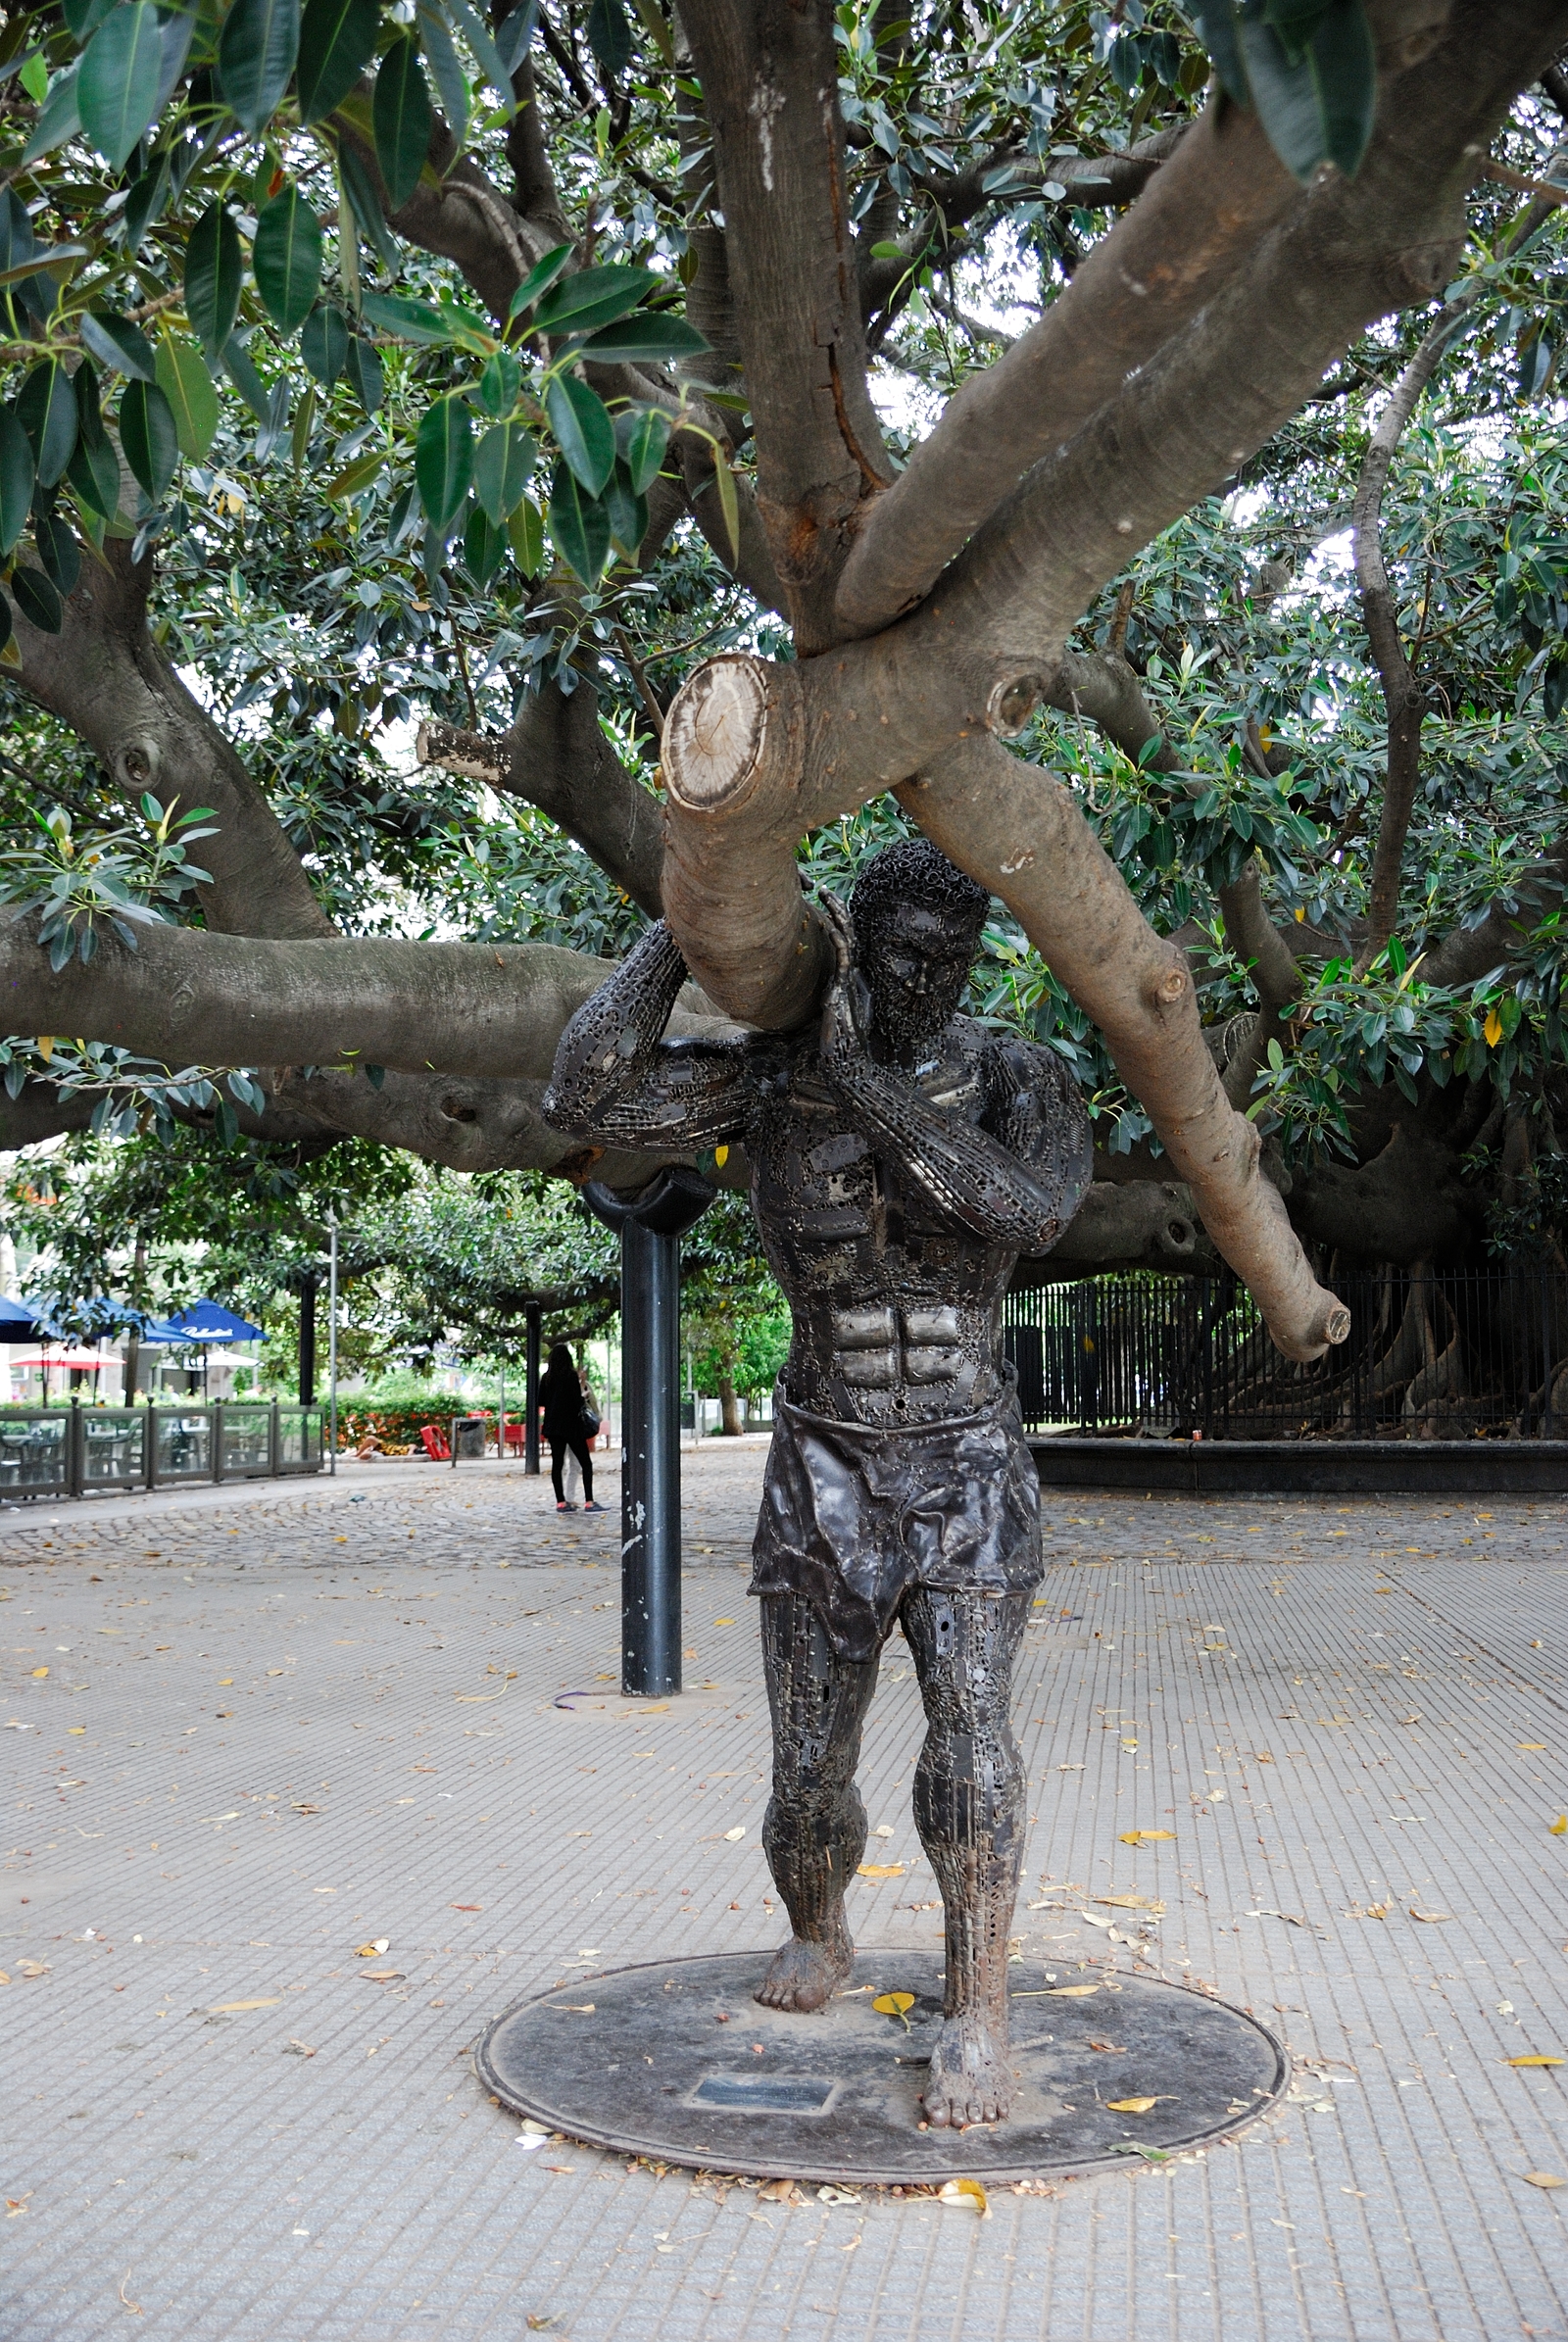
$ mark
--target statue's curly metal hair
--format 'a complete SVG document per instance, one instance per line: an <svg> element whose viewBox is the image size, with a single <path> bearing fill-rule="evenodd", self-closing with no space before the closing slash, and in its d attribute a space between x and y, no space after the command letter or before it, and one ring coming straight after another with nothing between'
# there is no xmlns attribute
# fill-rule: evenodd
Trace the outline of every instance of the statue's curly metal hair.
<svg viewBox="0 0 1568 2342"><path fill-rule="evenodd" d="M971 922L977 940L989 908L990 895L964 873L930 840L919 836L888 847L868 860L857 878L850 899L851 915L861 954L874 944L893 902L915 903L936 912L956 913Z"/></svg>

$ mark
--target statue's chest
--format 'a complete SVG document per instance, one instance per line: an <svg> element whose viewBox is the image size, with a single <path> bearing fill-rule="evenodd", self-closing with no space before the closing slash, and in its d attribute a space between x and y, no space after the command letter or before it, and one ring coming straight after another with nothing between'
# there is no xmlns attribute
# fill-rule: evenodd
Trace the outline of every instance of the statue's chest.
<svg viewBox="0 0 1568 2342"><path fill-rule="evenodd" d="M751 1143L755 1172L754 1200L765 1238L796 1250L901 1250L910 1239L937 1238L948 1227L915 1184L853 1123L842 1103L807 1073L771 1101ZM919 1085L948 1109L977 1120L982 1106L981 1086L971 1067L964 1062L935 1065L925 1071Z"/></svg>

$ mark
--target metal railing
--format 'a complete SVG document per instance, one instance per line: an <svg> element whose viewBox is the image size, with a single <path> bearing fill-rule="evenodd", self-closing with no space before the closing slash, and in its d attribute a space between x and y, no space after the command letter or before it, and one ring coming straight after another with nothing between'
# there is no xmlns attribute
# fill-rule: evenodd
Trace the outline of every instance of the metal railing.
<svg viewBox="0 0 1568 2342"><path fill-rule="evenodd" d="M0 1405L0 1501L93 1494L201 1483L319 1473L324 1463L323 1408L274 1400L113 1408L79 1404L45 1409Z"/></svg>
<svg viewBox="0 0 1568 2342"><path fill-rule="evenodd" d="M1029 1427L1103 1435L1200 1436L1213 1439L1568 1438L1568 1277L1533 1262L1475 1272L1413 1270L1332 1278L1332 1287L1351 1311L1350 1339L1309 1365L1290 1361L1273 1346L1250 1295L1233 1278L1201 1279L1136 1273L1009 1293L1004 1310L1004 1345L1018 1372L1021 1410Z"/></svg>

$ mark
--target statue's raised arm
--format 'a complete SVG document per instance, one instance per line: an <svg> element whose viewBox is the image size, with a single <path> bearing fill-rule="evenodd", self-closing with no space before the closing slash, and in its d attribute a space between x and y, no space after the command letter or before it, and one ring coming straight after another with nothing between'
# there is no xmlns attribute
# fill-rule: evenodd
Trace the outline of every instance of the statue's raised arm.
<svg viewBox="0 0 1568 2342"><path fill-rule="evenodd" d="M552 1125L563 1133L603 1146L699 1148L738 1139L744 1130L752 1092L746 1077L747 1040L664 1039L665 1028L688 973L678 948L662 921L649 928L614 973L580 1007L562 1034L542 1110Z"/></svg>

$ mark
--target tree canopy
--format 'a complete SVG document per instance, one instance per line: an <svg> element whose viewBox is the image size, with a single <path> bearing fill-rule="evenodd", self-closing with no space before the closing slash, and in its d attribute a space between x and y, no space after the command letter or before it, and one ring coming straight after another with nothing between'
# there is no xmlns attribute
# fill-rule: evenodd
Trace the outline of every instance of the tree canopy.
<svg viewBox="0 0 1568 2342"><path fill-rule="evenodd" d="M538 1102L562 1023L651 914L669 917L695 975L676 1029L808 1015L824 965L802 883L842 885L867 848L917 823L996 897L975 1007L1064 1051L1096 1110L1097 1187L1051 1267L1232 1262L1284 1343L1304 1354L1333 1335L1332 1264L1471 1255L1507 1234L1563 1111L1560 912L1568 559L1560 366L1566 7L1434 0L898 6L467 0L231 0L229 7L73 0L8 16L0 40L0 675L8 718L0 951L11 995L0 1144L93 1127L143 1159L242 1147L261 1181L360 1144L470 1173L643 1181L657 1156L590 1157L544 1124Z"/></svg>

